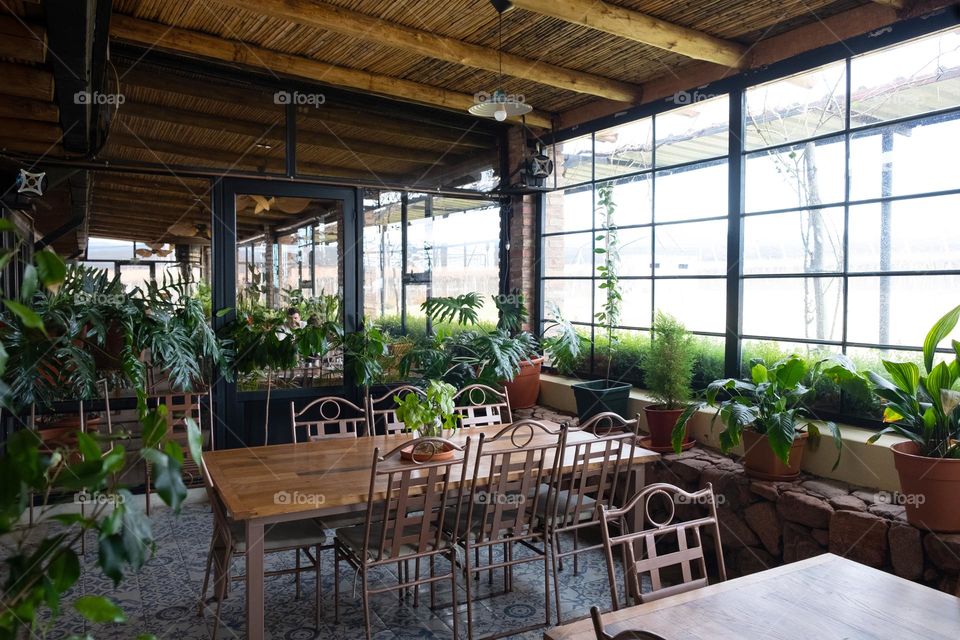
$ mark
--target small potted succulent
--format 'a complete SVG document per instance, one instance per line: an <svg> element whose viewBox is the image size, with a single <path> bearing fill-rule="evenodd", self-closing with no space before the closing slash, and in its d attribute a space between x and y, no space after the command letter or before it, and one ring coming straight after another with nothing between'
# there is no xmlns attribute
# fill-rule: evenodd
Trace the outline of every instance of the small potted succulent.
<svg viewBox="0 0 960 640"><path fill-rule="evenodd" d="M941 318L930 330L923 344L924 375L915 363L882 361L889 379L873 372L868 372L867 376L874 386L874 392L884 403L883 420L887 427L871 437L868 442L873 443L886 434L900 435L907 440L891 446L900 481L908 521L916 527L947 533L960 533L960 511L957 507L957 496L960 489L960 392L957 388L960 377L960 341L952 340L953 355L934 365L937 346L952 333L960 319L960 305Z"/></svg>
<svg viewBox="0 0 960 640"><path fill-rule="evenodd" d="M653 338L650 349L645 358L644 367L647 385L656 402L643 408L650 436L650 445L654 450L661 449L669 450L672 446L672 431L691 396L692 369L695 356L693 339L682 323L669 315L658 311L653 327ZM689 440L684 436L685 444Z"/></svg>
<svg viewBox="0 0 960 640"><path fill-rule="evenodd" d="M460 417L455 411L454 398L457 389L450 384L437 380L430 380L423 397L415 393L408 393L401 397L395 397L397 418L404 424L406 430L413 433L418 438L447 438L457 429ZM421 457L436 460L449 459L456 452L452 449L438 452L432 451L411 451L402 451L402 458L419 461Z"/></svg>
<svg viewBox="0 0 960 640"><path fill-rule="evenodd" d="M810 366L799 355L791 355L769 366L759 359L751 361L751 380L723 379L711 382L706 389L706 402L693 404L687 407L676 422L672 433L674 452L682 451L688 419L704 406L716 408L713 420L720 419L725 426L719 435L719 443L724 453L744 442L744 468L751 477L769 480L788 480L799 475L806 441L819 442L821 429L814 422L809 407L814 399L816 386L824 375L839 383L858 378L851 360L842 355L821 360ZM837 457L834 468L839 464L842 442L838 426L832 422L826 422L837 448Z"/></svg>

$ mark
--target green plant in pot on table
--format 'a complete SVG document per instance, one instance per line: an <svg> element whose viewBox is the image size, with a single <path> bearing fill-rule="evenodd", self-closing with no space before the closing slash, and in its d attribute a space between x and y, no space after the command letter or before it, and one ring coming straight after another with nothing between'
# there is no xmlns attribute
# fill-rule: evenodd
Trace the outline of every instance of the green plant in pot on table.
<svg viewBox="0 0 960 640"><path fill-rule="evenodd" d="M814 402L817 384L824 375L839 383L858 378L851 360L842 355L818 361L811 366L799 355L791 355L769 366L759 359L751 361L751 380L723 379L711 382L706 389L706 402L689 405L675 423L672 435L674 452L682 451L688 419L704 406L716 408L713 421L720 419L724 426L719 435L720 448L725 453L743 442L745 453L743 463L748 474L761 479L786 480L799 475L806 440L819 443L821 433L809 408ZM824 424L831 433L838 451L834 469L839 463L842 443L838 426L831 421Z"/></svg>
<svg viewBox="0 0 960 640"><path fill-rule="evenodd" d="M456 413L454 399L456 388L449 384L439 380L429 380L424 395L410 392L401 397L395 397L397 418L404 423L405 429L419 438L444 438L452 434L458 428L460 416ZM446 451L416 451L404 452L404 457L410 458L422 456L437 460L440 456L453 455L453 449Z"/></svg>
<svg viewBox="0 0 960 640"><path fill-rule="evenodd" d="M622 295L619 288L620 255L618 230L615 220L615 207L612 185L608 183L597 188L599 214L603 219L602 232L597 235L595 253L603 261L596 266L603 303L601 309L595 315L596 323L601 325L606 336L605 355L607 365L605 378L571 385L576 400L579 418L582 422L601 412L612 411L626 418L631 384L609 379L618 337L615 329L619 325L622 303Z"/></svg>
<svg viewBox="0 0 960 640"><path fill-rule="evenodd" d="M943 361L934 364L937 348L955 329L960 318L960 305L947 313L931 328L923 344L924 374L915 363L882 361L889 379L874 372L867 373L876 395L885 403L883 417L886 428L869 439L870 444L887 434L897 435L907 439L891 446L900 481L908 521L918 527L940 532L960 533L960 512L956 499L960 491L960 368L960 342L952 340L953 353Z"/></svg>
<svg viewBox="0 0 960 640"><path fill-rule="evenodd" d="M646 354L644 365L647 385L656 402L644 408L650 439L650 445L656 449L671 449L674 425L682 414L692 394L691 386L692 370L696 354L692 337L683 324L671 316L658 311L653 326L653 338L650 349ZM689 440L684 435L684 443Z"/></svg>

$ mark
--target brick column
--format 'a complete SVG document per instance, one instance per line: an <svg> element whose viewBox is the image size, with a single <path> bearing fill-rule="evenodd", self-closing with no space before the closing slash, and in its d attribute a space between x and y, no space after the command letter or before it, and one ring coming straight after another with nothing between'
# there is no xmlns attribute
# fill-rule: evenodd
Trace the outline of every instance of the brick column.
<svg viewBox="0 0 960 640"><path fill-rule="evenodd" d="M509 235L510 239L508 285L511 290L517 289L524 295L531 319L538 304L536 297L536 288L537 267L535 263L536 257L536 193L527 195L515 195L511 197L511 214L509 220ZM521 176L518 172L522 166L524 156L524 136L520 127L516 126L510 130L508 137L508 154L510 174L502 178L514 185Z"/></svg>

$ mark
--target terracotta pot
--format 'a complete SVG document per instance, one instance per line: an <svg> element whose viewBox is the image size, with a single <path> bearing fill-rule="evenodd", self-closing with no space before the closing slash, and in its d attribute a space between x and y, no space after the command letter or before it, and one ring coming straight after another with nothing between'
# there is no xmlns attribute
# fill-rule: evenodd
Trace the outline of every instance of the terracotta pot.
<svg viewBox="0 0 960 640"><path fill-rule="evenodd" d="M672 443L672 432L675 424L684 410L683 408L677 409L667 409L662 405L651 405L644 407L644 411L651 440L651 445L655 447L669 447ZM686 440L686 431L683 439Z"/></svg>
<svg viewBox="0 0 960 640"><path fill-rule="evenodd" d="M426 462L440 462L452 459L457 450L446 445L443 450L435 452L431 451L419 451L412 448L401 450L401 460L414 461L419 463Z"/></svg>
<svg viewBox="0 0 960 640"><path fill-rule="evenodd" d="M799 475L803 457L804 449L808 436L806 432L799 433L792 444L788 458L790 465L784 465L774 453L768 442L768 437L749 430L743 430L743 442L745 453L743 462L747 474L756 478L768 480L789 480Z"/></svg>
<svg viewBox="0 0 960 640"><path fill-rule="evenodd" d="M901 491L897 496L896 502L905 506L908 522L915 527L945 533L960 533L960 511L957 507L957 496L960 489L960 459L931 458L919 455L919 446L913 442L907 441L890 446L894 455L895 465L900 479Z"/></svg>
<svg viewBox="0 0 960 640"><path fill-rule="evenodd" d="M539 393L541 372L544 358L540 357L527 361L520 362L520 371L514 379L503 383L512 409L527 408L534 406L538 399Z"/></svg>

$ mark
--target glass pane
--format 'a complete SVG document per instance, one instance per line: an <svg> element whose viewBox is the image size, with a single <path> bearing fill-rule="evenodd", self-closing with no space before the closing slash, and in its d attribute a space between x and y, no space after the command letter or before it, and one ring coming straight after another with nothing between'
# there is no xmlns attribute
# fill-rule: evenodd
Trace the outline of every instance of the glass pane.
<svg viewBox="0 0 960 640"><path fill-rule="evenodd" d="M656 275L705 275L724 274L727 270L726 258L727 220L662 225L656 226Z"/></svg>
<svg viewBox="0 0 960 640"><path fill-rule="evenodd" d="M745 148L749 150L777 145L839 131L845 127L846 92L845 63L839 62L787 78L752 87L745 92L745 125L746 131Z"/></svg>
<svg viewBox="0 0 960 640"><path fill-rule="evenodd" d="M654 179L650 173L639 176L617 180L611 183L602 183L598 185L598 189L607 184L612 184L612 198L616 208L615 220L618 225L624 226L650 223L652 219L653 197L653 185ZM596 217L598 226L602 226L602 211ZM599 196L596 200L599 207Z"/></svg>
<svg viewBox="0 0 960 640"><path fill-rule="evenodd" d="M649 327L651 320L651 279L621 279L618 284L622 298L619 326ZM606 299L606 289L596 288L596 311L601 311Z"/></svg>
<svg viewBox="0 0 960 640"><path fill-rule="evenodd" d="M685 324L688 330L693 331L724 332L726 325L725 311L726 307L725 299L726 285L724 279L679 279L657 280L655 291L655 305L657 310L670 314Z"/></svg>
<svg viewBox="0 0 960 640"><path fill-rule="evenodd" d="M88 260L131 260L134 256L134 252L133 243L129 241L109 239L105 238L91 237L88 243L86 256Z"/></svg>
<svg viewBox="0 0 960 640"><path fill-rule="evenodd" d="M586 230L593 227L593 211L592 190L588 187L549 192L546 196L546 209L544 219L544 232L549 233Z"/></svg>
<svg viewBox="0 0 960 640"><path fill-rule="evenodd" d="M364 317L390 321L383 323L393 326L399 325L401 312L402 264L402 239L400 194L396 192L382 192L372 199L365 199L363 246L364 284Z"/></svg>
<svg viewBox="0 0 960 640"><path fill-rule="evenodd" d="M653 132L653 118L645 118L595 133L596 175L597 180L640 171L652 168Z"/></svg>
<svg viewBox="0 0 960 640"><path fill-rule="evenodd" d="M774 274L840 272L843 267L843 237L844 213L842 208L832 208L745 217L743 223L743 269L746 274Z"/></svg>
<svg viewBox="0 0 960 640"><path fill-rule="evenodd" d="M784 147L747 156L745 166L745 189L746 211L750 212L805 207L813 205L843 202L845 189L845 147L843 139L838 137Z"/></svg>
<svg viewBox="0 0 960 640"><path fill-rule="evenodd" d="M960 195L914 199L855 206L850 208L849 223L850 271L956 270L960 270L960 225L957 217L960 210Z"/></svg>
<svg viewBox="0 0 960 640"><path fill-rule="evenodd" d="M638 385L643 383L642 363L650 345L650 335L648 331L627 330L621 329L616 332L616 348L612 355L610 363L610 375L612 379L630 382ZM607 352L603 346L606 342L606 337L598 335L598 347L596 354L598 374L607 375Z"/></svg>
<svg viewBox="0 0 960 640"><path fill-rule="evenodd" d="M851 137L851 200L856 200L948 190L960 187L960 176L952 163L944 160L955 155L956 140L960 139L960 114L954 113L858 133Z"/></svg>
<svg viewBox="0 0 960 640"><path fill-rule="evenodd" d="M426 301L430 294L428 286L424 284L406 285L406 329L408 335L417 336L422 336L426 335L426 316L420 306Z"/></svg>
<svg viewBox="0 0 960 640"><path fill-rule="evenodd" d="M143 288L147 282L151 280L151 271L149 265L125 264L119 265L120 275L120 280L125 287L129 291L136 287Z"/></svg>
<svg viewBox="0 0 960 640"><path fill-rule="evenodd" d="M555 166L556 184L558 188L590 181L593 176L593 141L590 134L554 145L555 155Z"/></svg>
<svg viewBox="0 0 960 640"><path fill-rule="evenodd" d="M593 319L592 310L592 280L586 279L582 280L543 280L543 294L545 309L552 304L557 306L565 319L576 322L590 323Z"/></svg>
<svg viewBox="0 0 960 640"><path fill-rule="evenodd" d="M960 30L951 30L855 58L851 61L851 125L856 126L916 115L960 105Z"/></svg>
<svg viewBox="0 0 960 640"><path fill-rule="evenodd" d="M568 234L544 237L543 241L544 253L543 275L549 277L574 276L591 276L593 269L593 261L594 233L589 231L584 233Z"/></svg>
<svg viewBox="0 0 960 640"><path fill-rule="evenodd" d="M840 340L842 336L842 279L835 277L813 277L807 278L745 279L743 283L743 334L800 339Z"/></svg>
<svg viewBox="0 0 960 640"><path fill-rule="evenodd" d="M657 222L675 221L722 216L726 215L728 208L728 176L726 159L696 166L658 172L656 176L655 205L655 218Z"/></svg>
<svg viewBox="0 0 960 640"><path fill-rule="evenodd" d="M722 156L728 154L729 110L729 99L727 95L701 100L699 94L688 94L692 104L657 115L655 119L656 137L656 150L655 161L657 168Z"/></svg>
<svg viewBox="0 0 960 640"><path fill-rule="evenodd" d="M618 234L620 261L619 276L650 276L652 259L651 252L651 227L619 229ZM598 263L603 261L603 255L598 255Z"/></svg>
<svg viewBox="0 0 960 640"><path fill-rule="evenodd" d="M849 340L854 342L914 346L922 345L925 337L933 324L957 303L957 293L960 289L960 275L946 276L911 276L853 277L849 278L849 307L848 332ZM960 327L952 333L951 339L960 339Z"/></svg>

